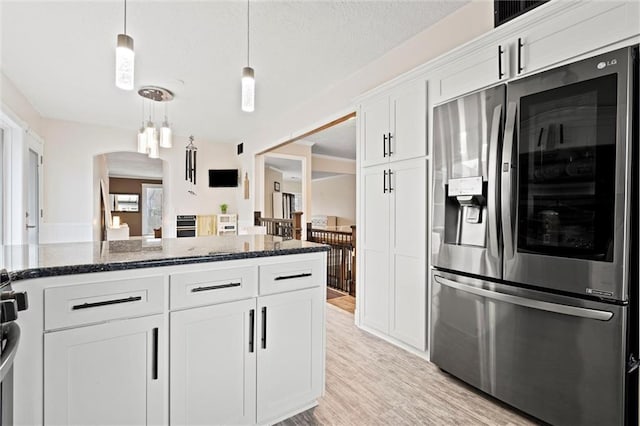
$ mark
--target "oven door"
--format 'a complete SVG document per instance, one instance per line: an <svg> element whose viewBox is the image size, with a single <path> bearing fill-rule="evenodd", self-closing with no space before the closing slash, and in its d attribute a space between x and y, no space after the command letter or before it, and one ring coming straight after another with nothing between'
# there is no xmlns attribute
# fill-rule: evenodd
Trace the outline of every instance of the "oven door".
<svg viewBox="0 0 640 426"><path fill-rule="evenodd" d="M13 322L1 324L2 341L0 344L0 425L13 425L13 364L20 338L20 329L18 325Z"/></svg>
<svg viewBox="0 0 640 426"><path fill-rule="evenodd" d="M621 300L628 300L624 265L627 264L630 217L630 197L632 84L628 81L633 74L633 51L626 48L529 77L509 85L502 165L502 220L504 240L504 280L568 292Z"/></svg>

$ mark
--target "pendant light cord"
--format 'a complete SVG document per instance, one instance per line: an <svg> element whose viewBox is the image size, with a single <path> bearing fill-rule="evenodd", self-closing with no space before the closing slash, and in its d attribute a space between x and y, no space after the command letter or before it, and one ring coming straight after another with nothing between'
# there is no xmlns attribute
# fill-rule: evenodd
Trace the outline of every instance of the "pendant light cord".
<svg viewBox="0 0 640 426"><path fill-rule="evenodd" d="M250 64L249 62L250 44L250 0L247 0L247 65L249 68Z"/></svg>
<svg viewBox="0 0 640 426"><path fill-rule="evenodd" d="M127 0L124 0L124 34L126 35L127 32L126 31L127 13Z"/></svg>

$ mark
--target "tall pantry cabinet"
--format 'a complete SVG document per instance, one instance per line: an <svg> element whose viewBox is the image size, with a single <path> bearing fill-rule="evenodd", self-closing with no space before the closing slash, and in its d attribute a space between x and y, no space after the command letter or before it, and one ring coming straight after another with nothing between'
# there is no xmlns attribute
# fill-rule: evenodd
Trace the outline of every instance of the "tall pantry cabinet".
<svg viewBox="0 0 640 426"><path fill-rule="evenodd" d="M360 326L421 351L426 351L427 323L427 282L426 259L427 235L427 177L428 164L427 139L427 80L419 78L395 85L386 91L364 99L360 106L360 129L359 150L360 154L359 247L359 304Z"/></svg>

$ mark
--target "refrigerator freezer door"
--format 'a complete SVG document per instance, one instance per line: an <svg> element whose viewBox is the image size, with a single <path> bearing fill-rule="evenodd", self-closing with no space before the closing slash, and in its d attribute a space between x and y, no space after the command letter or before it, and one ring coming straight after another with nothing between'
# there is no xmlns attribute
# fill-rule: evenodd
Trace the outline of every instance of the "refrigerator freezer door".
<svg viewBox="0 0 640 426"><path fill-rule="evenodd" d="M505 86L501 85L468 95L436 107L434 111L434 197L432 233L432 264L437 267L501 279L502 269L499 227L498 156L501 151L501 132L504 113Z"/></svg>
<svg viewBox="0 0 640 426"><path fill-rule="evenodd" d="M554 295L434 271L433 282L431 360L444 370L496 397L546 422L557 425L622 425L624 420L625 378L625 340L627 307Z"/></svg>

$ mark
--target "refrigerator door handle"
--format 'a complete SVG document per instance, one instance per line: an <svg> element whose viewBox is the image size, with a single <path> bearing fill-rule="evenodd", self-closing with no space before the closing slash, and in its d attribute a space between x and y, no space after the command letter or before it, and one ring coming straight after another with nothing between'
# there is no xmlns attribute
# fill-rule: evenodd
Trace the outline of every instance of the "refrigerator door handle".
<svg viewBox="0 0 640 426"><path fill-rule="evenodd" d="M513 219L512 202L512 185L513 173L517 166L512 162L513 147L517 112L517 102L509 102L508 104L504 136L501 173L502 171L501 188L501 209L502 229L504 249L504 259L512 259L514 255L513 229L512 224Z"/></svg>
<svg viewBox="0 0 640 426"><path fill-rule="evenodd" d="M500 123L502 114L502 105L499 105L494 108L491 131L490 142L488 181L488 194L489 238L489 252L492 257L499 258L498 227L498 195L497 164Z"/></svg>
<svg viewBox="0 0 640 426"><path fill-rule="evenodd" d="M608 311L603 311L577 307L548 302L512 295L497 292L464 284L438 276L433 277L439 284L472 294L491 299L503 302L540 310L566 315L602 321L608 321L613 317L613 313Z"/></svg>

